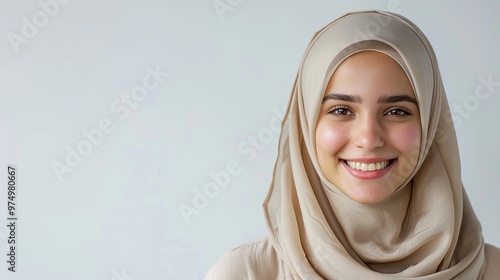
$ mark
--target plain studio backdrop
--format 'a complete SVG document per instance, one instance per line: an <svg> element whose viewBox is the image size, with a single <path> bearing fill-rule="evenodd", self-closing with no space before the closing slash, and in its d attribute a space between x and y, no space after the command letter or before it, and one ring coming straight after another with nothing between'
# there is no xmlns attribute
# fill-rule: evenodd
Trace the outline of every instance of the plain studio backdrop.
<svg viewBox="0 0 500 280"><path fill-rule="evenodd" d="M222 0L168 1L24 0L1 2L0 7L0 63L0 155L3 187L0 192L0 279L137 279L201 279L209 267L226 251L239 244L266 235L262 204L268 189L276 155L280 124L303 52L316 30L349 11L376 9L398 12L416 23L429 38L436 52L455 122L460 146L463 182L483 227L485 240L500 247L499 200L500 116L499 2L491 1L298 1ZM7 226L7 168L10 163L17 168L16 209L16 228L13 234ZM15 263L8 263L11 244L7 242L15 238Z"/></svg>

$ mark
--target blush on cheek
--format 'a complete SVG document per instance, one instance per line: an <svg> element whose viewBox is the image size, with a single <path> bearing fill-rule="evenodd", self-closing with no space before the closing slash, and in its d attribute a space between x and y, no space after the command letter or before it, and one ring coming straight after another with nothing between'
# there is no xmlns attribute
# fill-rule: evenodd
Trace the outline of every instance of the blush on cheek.
<svg viewBox="0 0 500 280"><path fill-rule="evenodd" d="M343 133L342 131L344 130L331 126L319 124L316 130L316 144L318 151L322 151L331 155L336 154L341 148L343 143L347 137L345 134L345 129Z"/></svg>
<svg viewBox="0 0 500 280"><path fill-rule="evenodd" d="M398 145L400 148L400 150L407 151L411 151L419 148L421 139L421 131L419 126L411 126L406 128L401 131L396 135L395 136L397 140L398 138Z"/></svg>

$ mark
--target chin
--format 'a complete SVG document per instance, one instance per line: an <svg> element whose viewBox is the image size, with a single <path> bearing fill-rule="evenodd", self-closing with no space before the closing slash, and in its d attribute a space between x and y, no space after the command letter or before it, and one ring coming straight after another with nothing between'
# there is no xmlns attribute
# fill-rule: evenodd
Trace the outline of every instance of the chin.
<svg viewBox="0 0 500 280"><path fill-rule="evenodd" d="M362 186L356 187L350 189L346 195L350 197L353 200L359 203L370 205L378 204L378 203L382 202L388 198L394 193L386 186L375 185L367 184L366 183Z"/></svg>

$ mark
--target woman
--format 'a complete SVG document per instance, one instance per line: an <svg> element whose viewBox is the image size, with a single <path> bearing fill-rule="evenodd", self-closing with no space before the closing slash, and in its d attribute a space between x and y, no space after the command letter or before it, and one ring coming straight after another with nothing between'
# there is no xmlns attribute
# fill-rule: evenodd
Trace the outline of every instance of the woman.
<svg viewBox="0 0 500 280"><path fill-rule="evenodd" d="M303 57L283 124L274 176L264 208L270 234L268 238L245 244L225 254L210 270L206 279L494 279L500 279L500 250L484 243L480 226L462 185L456 136L434 52L427 39L415 25L401 16L385 12L370 11L347 14L316 33Z"/></svg>

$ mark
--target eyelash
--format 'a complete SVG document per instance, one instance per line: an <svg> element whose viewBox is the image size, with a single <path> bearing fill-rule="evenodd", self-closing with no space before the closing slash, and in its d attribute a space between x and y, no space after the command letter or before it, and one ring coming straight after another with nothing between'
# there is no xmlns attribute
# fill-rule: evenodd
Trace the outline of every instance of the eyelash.
<svg viewBox="0 0 500 280"><path fill-rule="evenodd" d="M389 115L391 116L400 117L406 116L410 116L412 115L410 111L406 109L402 108L392 108L385 113L387 114L393 111L397 111L399 112L393 115ZM404 114L401 114L402 113Z"/></svg>
<svg viewBox="0 0 500 280"><path fill-rule="evenodd" d="M351 110L347 107L343 106L336 106L334 107L330 110L327 112L330 114L337 115L346 116L346 114L341 114L335 113L335 111L340 110L344 110L348 111L352 114Z"/></svg>
<svg viewBox="0 0 500 280"><path fill-rule="evenodd" d="M352 110L349 108L345 106L336 106L334 107L328 111L328 114L331 114L337 116L348 116L353 115ZM388 110L383 114L385 115L397 117L411 116L412 114L410 111L404 108L392 108ZM346 114L338 114L338 110L345 110L347 111ZM395 114L388 114L392 112L394 113L395 110L396 112ZM347 114L347 113L351 113L349 114Z"/></svg>

